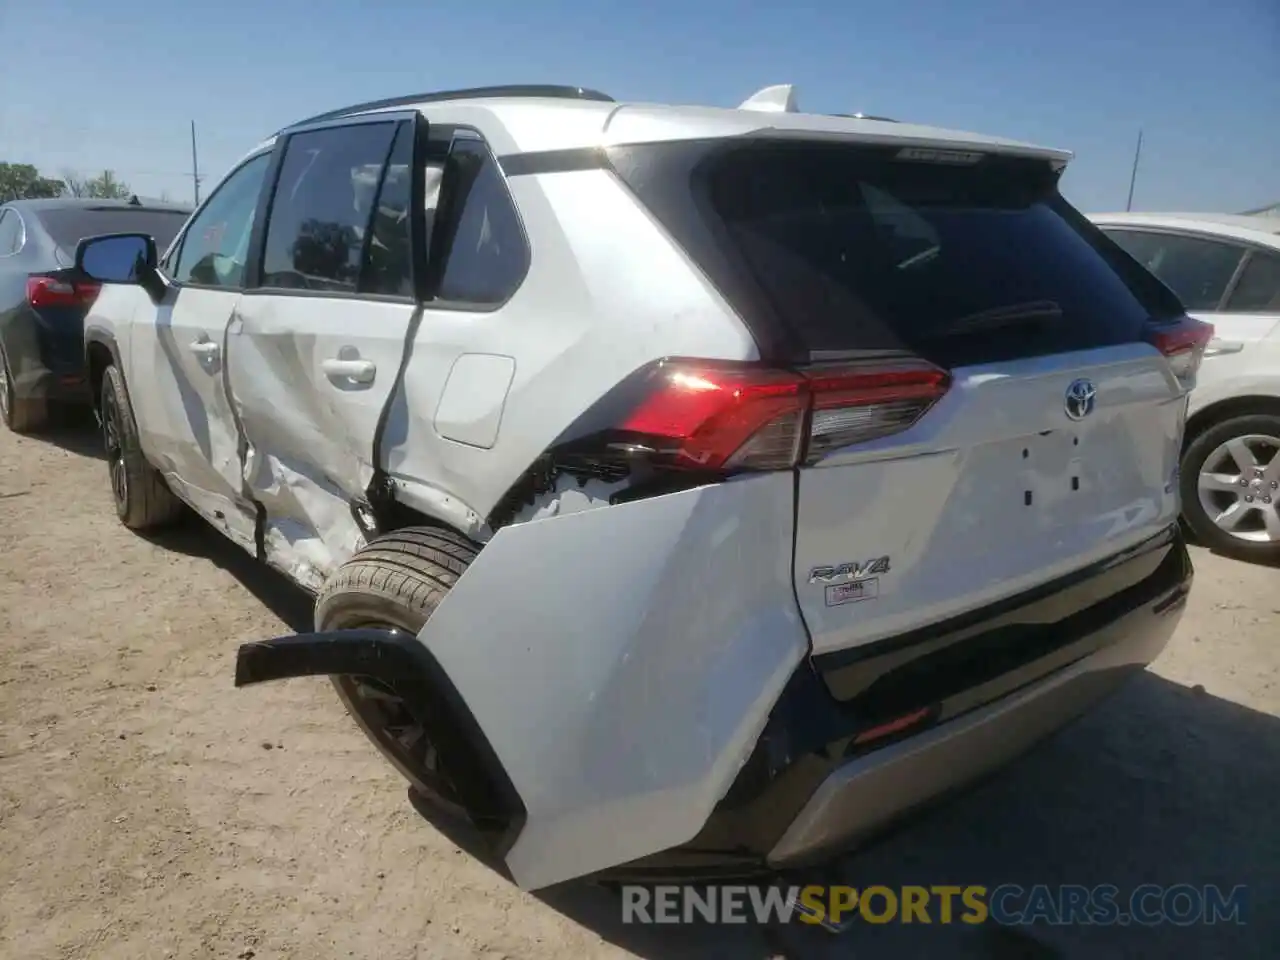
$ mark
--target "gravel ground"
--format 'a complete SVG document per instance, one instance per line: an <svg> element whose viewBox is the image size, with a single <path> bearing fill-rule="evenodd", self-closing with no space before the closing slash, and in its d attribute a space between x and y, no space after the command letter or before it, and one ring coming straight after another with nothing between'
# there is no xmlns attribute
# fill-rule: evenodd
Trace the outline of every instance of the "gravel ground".
<svg viewBox="0 0 1280 960"><path fill-rule="evenodd" d="M116 523L93 434L69 429L43 439L0 433L0 958L379 958L741 957L1156 957L1275 956L1280 939L1280 833L1274 817L1280 798L1280 572L1195 552L1198 581L1180 631L1160 661L1111 700L995 779L837 866L849 883L1069 883L1250 885L1245 927L1032 927L1021 933L989 927L862 927L837 939L817 930L623 926L618 899L600 888L574 884L535 896L522 893L470 852L466 832L422 818L408 801L401 781L347 720L327 682L307 679L238 692L231 686L235 645L308 623L309 601L196 522L154 540L133 535Z"/></svg>

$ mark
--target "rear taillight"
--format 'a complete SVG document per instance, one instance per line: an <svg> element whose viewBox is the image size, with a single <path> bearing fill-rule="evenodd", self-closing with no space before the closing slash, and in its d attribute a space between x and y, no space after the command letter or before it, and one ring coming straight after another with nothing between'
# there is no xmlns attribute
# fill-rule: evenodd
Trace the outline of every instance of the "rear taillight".
<svg viewBox="0 0 1280 960"><path fill-rule="evenodd" d="M87 307L94 301L100 291L100 284L87 282L75 282L62 277L37 275L28 277L26 290L28 303L34 308L57 307Z"/></svg>
<svg viewBox="0 0 1280 960"><path fill-rule="evenodd" d="M833 449L890 435L909 428L948 390L949 376L945 371L917 360L788 371L692 361L664 361L651 371L643 398L616 428L614 449L642 452L656 465L680 469L717 471L785 469L817 460Z"/></svg>
<svg viewBox="0 0 1280 960"><path fill-rule="evenodd" d="M1214 334L1214 327L1210 324L1189 318L1182 318L1174 323L1149 326L1146 339L1165 356L1175 377L1184 385L1190 385L1196 374L1207 347Z"/></svg>

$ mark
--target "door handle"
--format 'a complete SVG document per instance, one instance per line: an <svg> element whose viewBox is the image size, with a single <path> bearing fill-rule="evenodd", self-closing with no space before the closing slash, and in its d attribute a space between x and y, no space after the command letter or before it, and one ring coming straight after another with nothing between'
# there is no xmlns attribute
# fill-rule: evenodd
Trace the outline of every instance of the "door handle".
<svg viewBox="0 0 1280 960"><path fill-rule="evenodd" d="M198 357L202 359L211 359L216 357L220 352L220 347L218 343L208 340L194 341L189 346L189 350Z"/></svg>
<svg viewBox="0 0 1280 960"><path fill-rule="evenodd" d="M358 383L366 384L373 382L376 375L376 365L373 361L365 359L343 359L331 358L322 361L322 368L327 377L331 379L345 379Z"/></svg>
<svg viewBox="0 0 1280 960"><path fill-rule="evenodd" d="M1240 342L1224 340L1216 338L1210 340L1203 356L1208 357L1242 352L1244 348L1244 344Z"/></svg>

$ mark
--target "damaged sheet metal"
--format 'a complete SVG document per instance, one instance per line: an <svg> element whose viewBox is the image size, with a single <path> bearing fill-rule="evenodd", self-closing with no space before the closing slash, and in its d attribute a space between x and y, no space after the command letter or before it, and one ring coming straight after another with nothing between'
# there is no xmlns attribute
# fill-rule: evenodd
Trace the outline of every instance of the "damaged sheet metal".
<svg viewBox="0 0 1280 960"><path fill-rule="evenodd" d="M781 472L563 516L550 523L528 522L502 527L447 595L419 635L474 714L528 811L525 826L508 854L507 865L522 888L533 889L630 861L685 842L696 835L741 768L785 683L808 648L798 611L772 599L791 590L790 556L776 547L789 536L793 505L792 477Z"/></svg>

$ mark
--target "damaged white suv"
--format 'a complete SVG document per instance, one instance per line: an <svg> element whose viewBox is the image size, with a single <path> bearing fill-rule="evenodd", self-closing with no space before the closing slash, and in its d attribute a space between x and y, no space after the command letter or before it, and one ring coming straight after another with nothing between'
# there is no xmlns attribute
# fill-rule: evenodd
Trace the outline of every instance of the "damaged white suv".
<svg viewBox="0 0 1280 960"><path fill-rule="evenodd" d="M1187 399L1210 329L1058 195L1067 153L993 138L879 120L798 114L788 88L769 88L734 110L621 103L577 88L491 88L367 103L291 126L252 152L221 182L161 259L148 237L120 235L83 241L77 264L104 285L85 330L117 512L131 529L161 525L187 505L238 544L317 594L315 633L245 645L235 683L327 674L363 730L426 798L467 811L526 889L588 875L651 877L744 874L819 860L1017 754L1155 658L1178 623L1193 573L1178 527L1177 467Z"/></svg>

